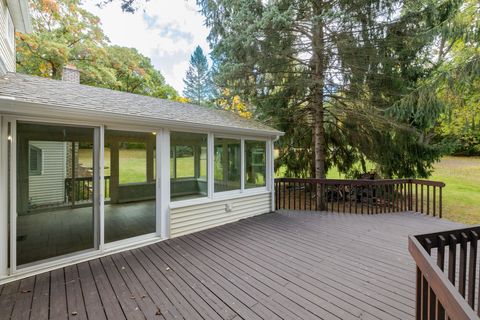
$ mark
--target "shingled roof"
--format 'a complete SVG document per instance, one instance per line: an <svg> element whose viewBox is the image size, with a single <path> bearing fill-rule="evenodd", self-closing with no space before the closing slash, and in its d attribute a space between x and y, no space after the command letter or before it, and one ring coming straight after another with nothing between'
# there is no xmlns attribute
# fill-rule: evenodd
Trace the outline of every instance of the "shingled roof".
<svg viewBox="0 0 480 320"><path fill-rule="evenodd" d="M8 73L0 78L0 96L11 98L16 101L34 104L39 108L43 106L52 106L76 110L80 113L87 111L92 111L106 113L114 115L142 117L158 120L196 124L212 127L247 130L275 135L281 134L281 132L254 120L243 118L231 112L195 105L117 91L73 83L26 75L18 73Z"/></svg>

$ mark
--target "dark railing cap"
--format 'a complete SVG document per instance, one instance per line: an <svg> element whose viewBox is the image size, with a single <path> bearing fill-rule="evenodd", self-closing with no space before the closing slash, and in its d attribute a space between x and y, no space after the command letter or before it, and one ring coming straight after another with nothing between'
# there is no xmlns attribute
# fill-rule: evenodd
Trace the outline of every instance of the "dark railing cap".
<svg viewBox="0 0 480 320"><path fill-rule="evenodd" d="M423 185L437 187L444 187L445 183L437 181L414 179L380 179L376 180L368 179L328 179L306 178L276 178L275 181L278 182L313 183L329 185L385 185L392 184L411 183L419 185Z"/></svg>

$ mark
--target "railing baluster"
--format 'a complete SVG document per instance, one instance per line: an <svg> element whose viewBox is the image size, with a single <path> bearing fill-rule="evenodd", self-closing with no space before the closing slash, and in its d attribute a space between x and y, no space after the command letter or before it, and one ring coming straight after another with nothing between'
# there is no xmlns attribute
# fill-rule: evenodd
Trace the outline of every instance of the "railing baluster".
<svg viewBox="0 0 480 320"><path fill-rule="evenodd" d="M420 211L423 215L424 211L424 186L422 183L421 188L421 211Z"/></svg>
<svg viewBox="0 0 480 320"><path fill-rule="evenodd" d="M442 191L443 187L439 187L439 218L442 218Z"/></svg>
<svg viewBox="0 0 480 320"><path fill-rule="evenodd" d="M422 276L422 308L421 319L424 320L428 319L428 311L429 293L430 292L428 283L425 277L426 276Z"/></svg>
<svg viewBox="0 0 480 320"><path fill-rule="evenodd" d="M474 231L470 231L470 245L469 266L468 285L467 296L469 305L474 308L475 297L476 275L477 253L478 234Z"/></svg>
<svg viewBox="0 0 480 320"><path fill-rule="evenodd" d="M405 207L404 206L405 202L405 198L404 193L405 195L404 184L402 183L400 183L400 211L405 211Z"/></svg>
<svg viewBox="0 0 480 320"><path fill-rule="evenodd" d="M360 198L361 210L361 214L364 214L363 202L364 190L363 185L361 185L360 192Z"/></svg>
<svg viewBox="0 0 480 320"><path fill-rule="evenodd" d="M422 307L423 287L423 282L422 284L423 275L420 269L417 266L416 271L417 269L416 276L416 318L417 320L421 319L422 311Z"/></svg>
<svg viewBox="0 0 480 320"><path fill-rule="evenodd" d="M430 215L430 187L431 186L427 185L427 215Z"/></svg>
<svg viewBox="0 0 480 320"><path fill-rule="evenodd" d="M433 215L435 218L436 214L436 186L433 186Z"/></svg>
<svg viewBox="0 0 480 320"><path fill-rule="evenodd" d="M355 213L358 213L358 185L355 185L355 196L354 200L355 202L354 201L355 205Z"/></svg>
<svg viewBox="0 0 480 320"><path fill-rule="evenodd" d="M393 206L392 208L393 202L393 187L394 186L390 185L388 187L388 211L389 213L393 212Z"/></svg>
<svg viewBox="0 0 480 320"><path fill-rule="evenodd" d="M352 213L352 198L353 186L351 183L348 191L348 212L351 213Z"/></svg>
<svg viewBox="0 0 480 320"><path fill-rule="evenodd" d="M304 197L304 209L305 211L307 210L306 206L307 208L307 184L306 180L302 182L304 187L303 191Z"/></svg>
<svg viewBox="0 0 480 320"><path fill-rule="evenodd" d="M296 182L294 182L291 184L292 196L292 206L293 210L296 210Z"/></svg>
<svg viewBox="0 0 480 320"><path fill-rule="evenodd" d="M440 235L438 238L437 259L437 264L442 271L444 270L445 258L445 246L446 240L444 236ZM443 307L439 301L437 301L437 319L445 319L445 311Z"/></svg>
<svg viewBox="0 0 480 320"><path fill-rule="evenodd" d="M466 234L462 233L460 236L460 254L459 275L459 289L460 293L464 298L465 296L466 282L466 272L467 262L466 264L467 256L467 244L468 238Z"/></svg>
<svg viewBox="0 0 480 320"><path fill-rule="evenodd" d="M415 211L418 212L418 185L419 184L415 183Z"/></svg>
<svg viewBox="0 0 480 320"><path fill-rule="evenodd" d="M449 251L448 272L448 277L452 284L455 285L456 269L456 252L457 238L453 235L451 233L449 241L450 242L449 247Z"/></svg>

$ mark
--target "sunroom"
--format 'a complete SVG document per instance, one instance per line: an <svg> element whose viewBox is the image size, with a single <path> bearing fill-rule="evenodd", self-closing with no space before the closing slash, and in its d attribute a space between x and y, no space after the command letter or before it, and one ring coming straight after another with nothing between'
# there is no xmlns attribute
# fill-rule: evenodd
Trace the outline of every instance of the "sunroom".
<svg viewBox="0 0 480 320"><path fill-rule="evenodd" d="M228 112L81 85L74 82L52 80L11 73L0 78L0 114L1 118L0 187L0 281L4 281L161 240L209 228L273 210L273 143L282 133L251 120L245 119ZM66 68L65 74L77 72Z"/></svg>

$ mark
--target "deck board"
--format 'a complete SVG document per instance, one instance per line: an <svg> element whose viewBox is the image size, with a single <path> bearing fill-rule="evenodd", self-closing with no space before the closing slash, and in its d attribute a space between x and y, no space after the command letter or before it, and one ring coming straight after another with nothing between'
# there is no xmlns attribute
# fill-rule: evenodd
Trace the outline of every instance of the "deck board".
<svg viewBox="0 0 480 320"><path fill-rule="evenodd" d="M263 215L192 234L71 266L6 284L0 286L0 319L220 319L293 319L414 319L415 265L407 250L407 235L464 227L464 225L417 214L405 213L371 215L282 211L278 213Z"/></svg>

